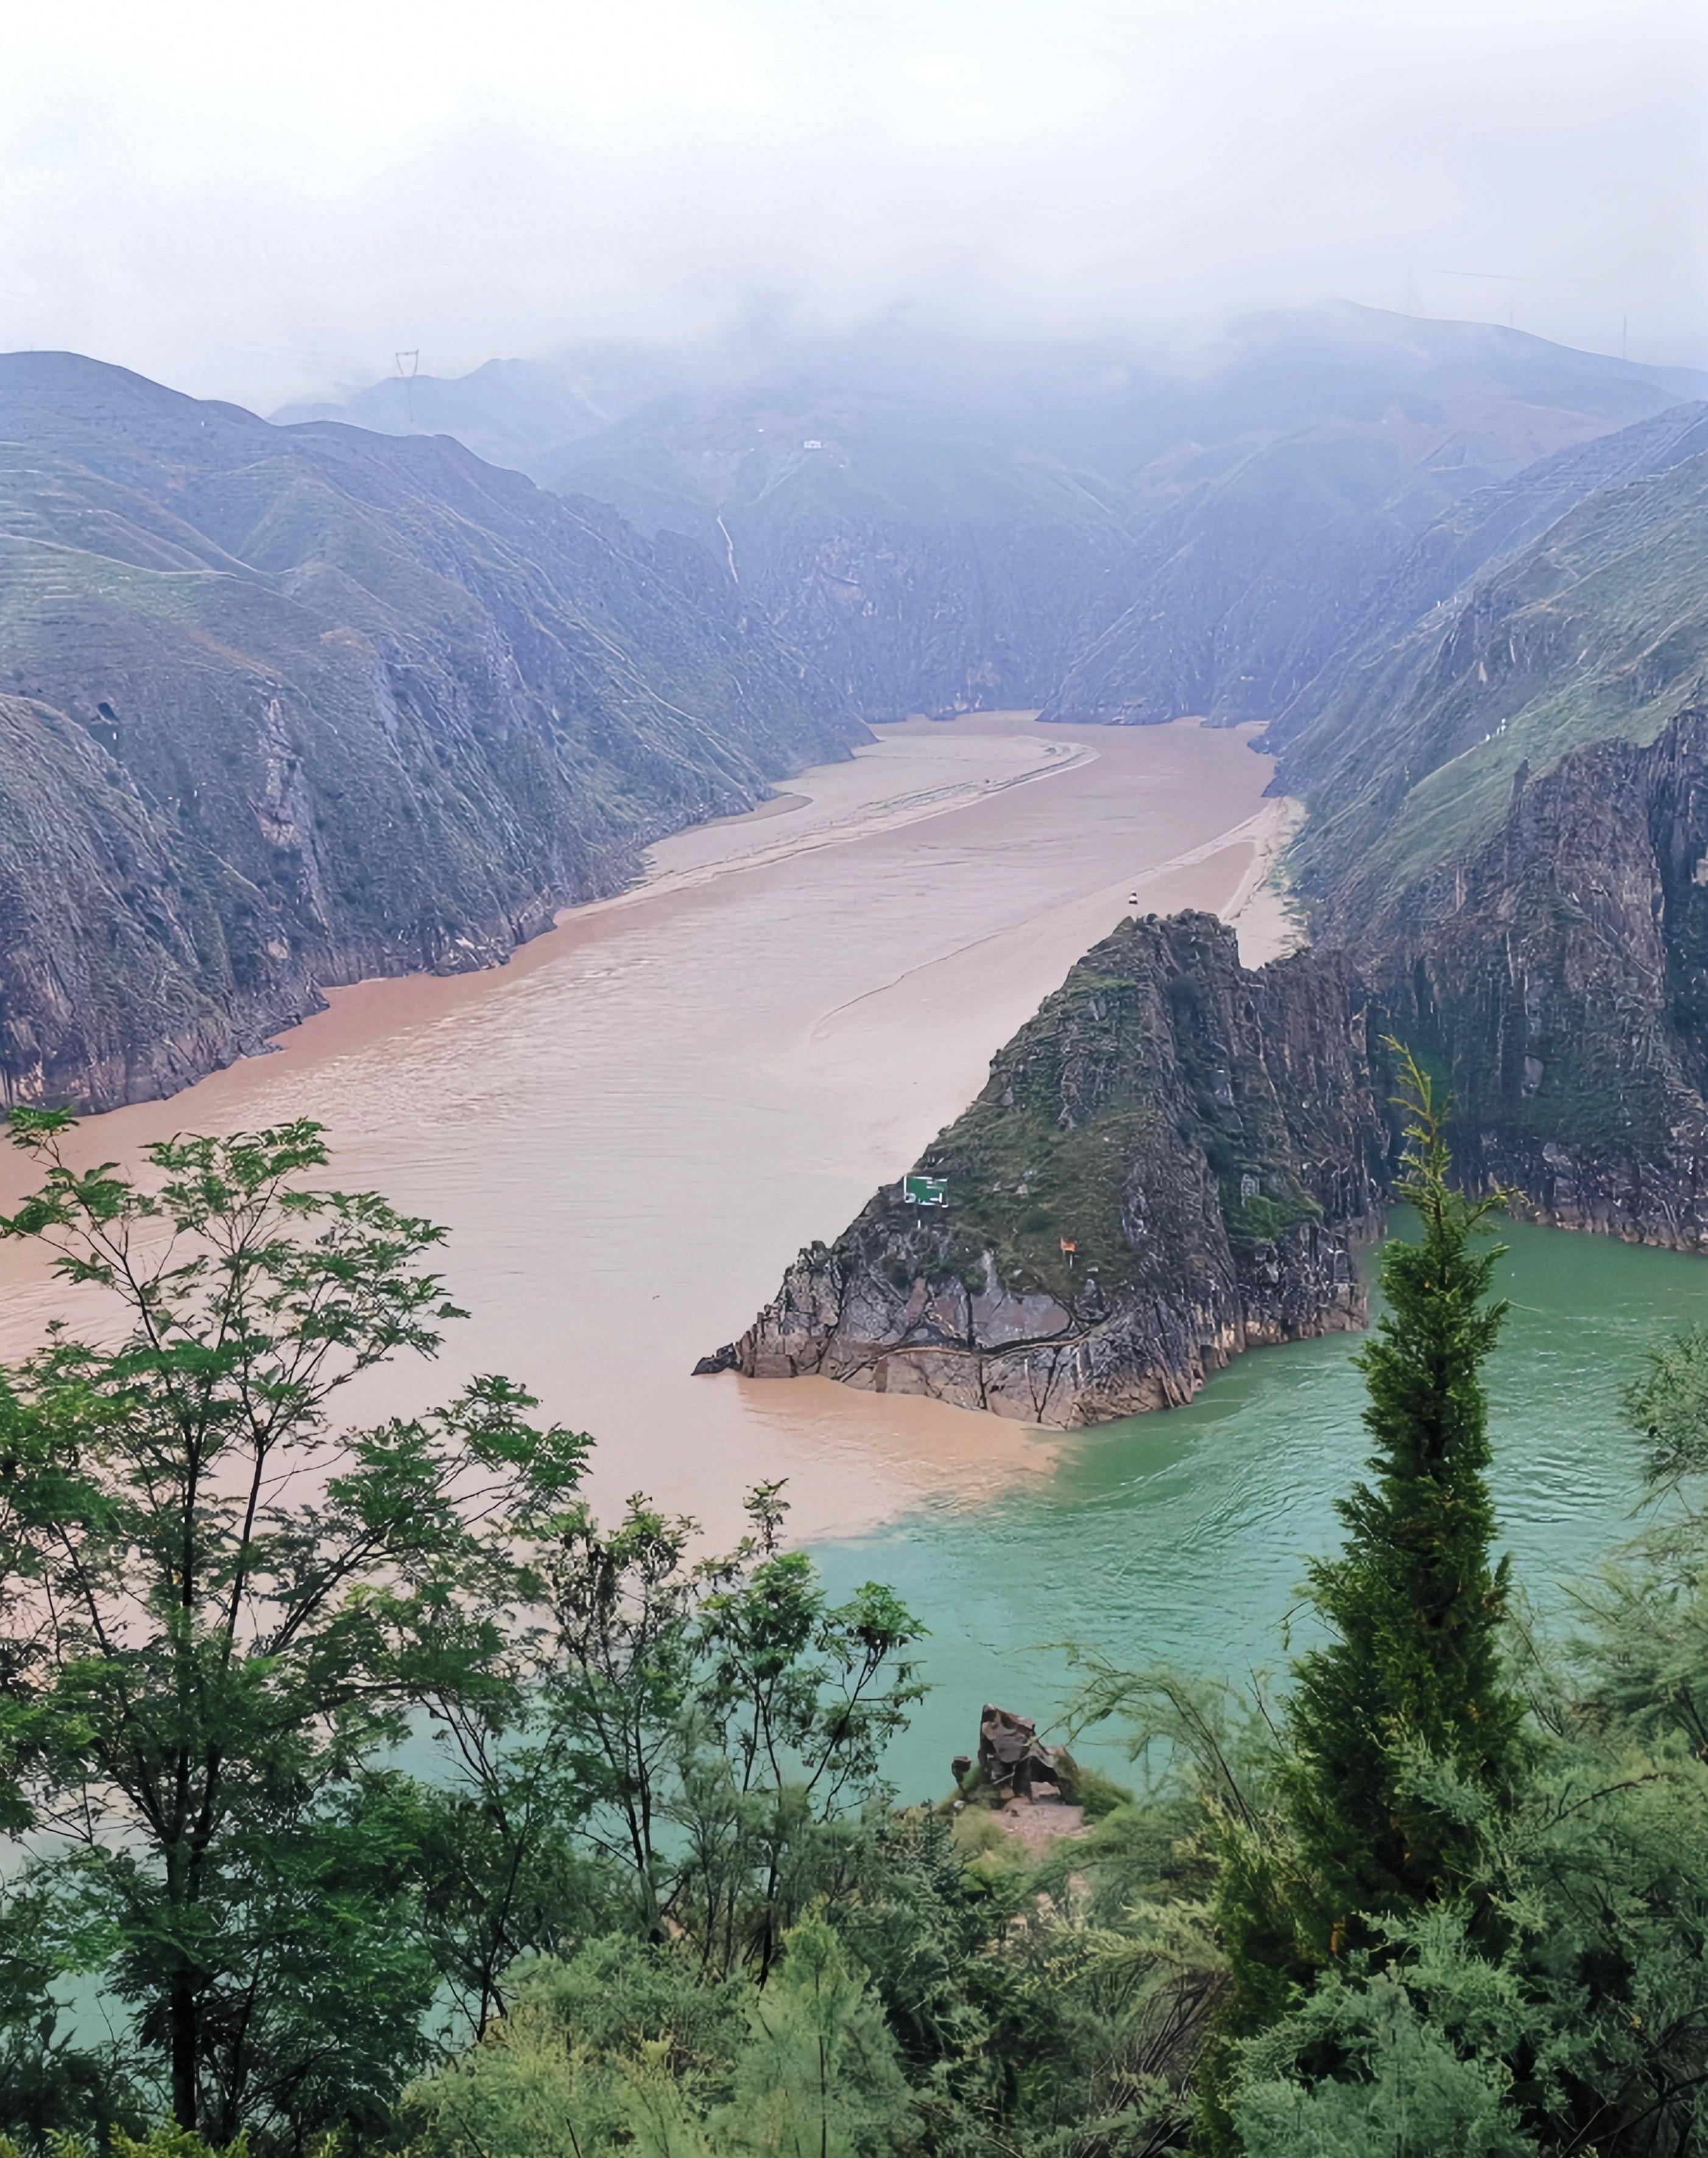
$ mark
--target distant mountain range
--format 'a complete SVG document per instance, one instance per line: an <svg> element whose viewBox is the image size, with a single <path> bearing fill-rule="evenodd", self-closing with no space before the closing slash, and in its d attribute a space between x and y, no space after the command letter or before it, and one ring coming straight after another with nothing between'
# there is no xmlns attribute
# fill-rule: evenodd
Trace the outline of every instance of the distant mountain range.
<svg viewBox="0 0 1708 2158"><path fill-rule="evenodd" d="M591 353L546 364L498 362L457 381L386 381L353 398L338 416L395 431L441 426L540 481L609 501L642 530L673 529L699 540L796 646L870 717L1034 705L1066 722L1273 719L1311 680L1433 519L1464 498L1547 457L1708 393L1708 377L1575 352L1514 331L1334 307L1256 317L1193 348L1158 355L1116 345L931 341L895 329L766 356ZM323 406L291 408L279 420L332 416Z"/></svg>
<svg viewBox="0 0 1708 2158"><path fill-rule="evenodd" d="M1354 937L1405 905L1412 883L1483 840L1501 817L1514 772L1609 733L1647 739L1694 694L1704 669L1702 478L1708 377L1570 350L1514 331L1336 307L1253 318L1192 351L1157 357L1105 346L926 343L895 330L771 359L599 353L548 365L498 363L457 382L376 385L348 409L387 426L434 413L489 445L507 439L538 479L606 498L642 528L689 534L865 716L1034 704L1060 724L1142 723L1189 715L1263 722L1285 786L1313 809L1293 865L1324 933Z"/></svg>

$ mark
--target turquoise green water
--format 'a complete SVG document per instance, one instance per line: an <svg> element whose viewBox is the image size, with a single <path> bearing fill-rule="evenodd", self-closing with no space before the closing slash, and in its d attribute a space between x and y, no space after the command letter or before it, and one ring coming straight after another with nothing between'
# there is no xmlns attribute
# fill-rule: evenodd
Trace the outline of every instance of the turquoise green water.
<svg viewBox="0 0 1708 2158"><path fill-rule="evenodd" d="M1360 1336L1342 1336L1255 1351L1236 1360L1185 1408L1111 1424L1073 1438L1053 1474L980 1510L938 1505L872 1536L818 1551L831 1585L840 1592L866 1578L890 1582L930 1629L924 1672L934 1688L891 1760L900 1790L910 1799L942 1792L952 1754L973 1748L980 1702L989 1699L1050 1722L1070 1689L1064 1641L1082 1641L1134 1666L1166 1661L1191 1671L1238 1676L1282 1662L1282 1623L1296 1605L1304 1558L1339 1543L1334 1501L1355 1477L1368 1451L1359 1376L1351 1362ZM1708 1317L1708 1261L1570 1234L1509 1226L1499 1286L1514 1307L1489 1377L1495 1489L1504 1534L1525 1590L1545 1609L1561 1581L1582 1572L1632 1530L1637 1445L1618 1421L1617 1393L1649 1348L1680 1325Z"/></svg>

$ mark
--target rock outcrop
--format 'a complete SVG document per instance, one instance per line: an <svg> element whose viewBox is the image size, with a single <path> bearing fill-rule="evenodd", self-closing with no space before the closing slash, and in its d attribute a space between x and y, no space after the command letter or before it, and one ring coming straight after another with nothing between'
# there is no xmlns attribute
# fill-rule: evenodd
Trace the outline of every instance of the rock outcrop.
<svg viewBox="0 0 1708 2158"><path fill-rule="evenodd" d="M1252 973L1240 967L1234 934L1212 916L1133 920L1091 952L994 1063L984 1092L923 1157L919 1169L947 1186L942 1208L907 1204L903 1185L882 1190L835 1243L804 1251L728 1361L750 1376L819 1373L879 1391L921 1393L1045 1425L1077 1426L1188 1400L1209 1373L1246 1347L1359 1325L1365 1304L1353 1247L1377 1226L1386 1141L1361 989L1344 963L1306 953Z"/></svg>
<svg viewBox="0 0 1708 2158"><path fill-rule="evenodd" d="M1368 973L1390 1026L1444 1066L1457 1100L1456 1141L1468 1177L1509 1185L1520 1215L1663 1246L1708 1250L1708 707L1683 712L1647 746L1612 739L1573 752L1535 781L1521 767L1501 830L1465 865L1440 871L1416 893L1411 926L1374 955Z"/></svg>
<svg viewBox="0 0 1708 2158"><path fill-rule="evenodd" d="M1047 1745L1037 1738L1035 1721L988 1702L981 1710L977 1756L955 1756L951 1772L957 1786L963 1786L976 1768L979 1784L1001 1804L1012 1799L1035 1800L1042 1794L1071 1805L1079 1799L1079 1770L1068 1748Z"/></svg>

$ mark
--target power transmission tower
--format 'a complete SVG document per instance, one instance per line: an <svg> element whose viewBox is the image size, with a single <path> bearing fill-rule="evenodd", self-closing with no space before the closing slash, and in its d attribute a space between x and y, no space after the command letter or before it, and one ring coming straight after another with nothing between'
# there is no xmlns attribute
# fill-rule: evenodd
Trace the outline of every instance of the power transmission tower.
<svg viewBox="0 0 1708 2158"><path fill-rule="evenodd" d="M407 425L411 433L415 428L413 405L413 381L418 371L420 353L418 349L395 352L395 359L398 373L405 383Z"/></svg>

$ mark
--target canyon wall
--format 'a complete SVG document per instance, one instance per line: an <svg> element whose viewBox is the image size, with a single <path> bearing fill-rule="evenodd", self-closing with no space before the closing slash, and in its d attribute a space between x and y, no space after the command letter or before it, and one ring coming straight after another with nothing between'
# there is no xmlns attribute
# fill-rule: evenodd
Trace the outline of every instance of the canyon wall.
<svg viewBox="0 0 1708 2158"><path fill-rule="evenodd" d="M755 805L773 779L869 738L857 717L686 538L645 540L603 505L567 502L441 438L392 440L338 425L282 428L68 354L0 357L0 1100L70 1102L94 1110L173 1092L318 1006L324 987L368 976L487 966L548 925L558 906L618 889L650 841L686 823Z"/></svg>

